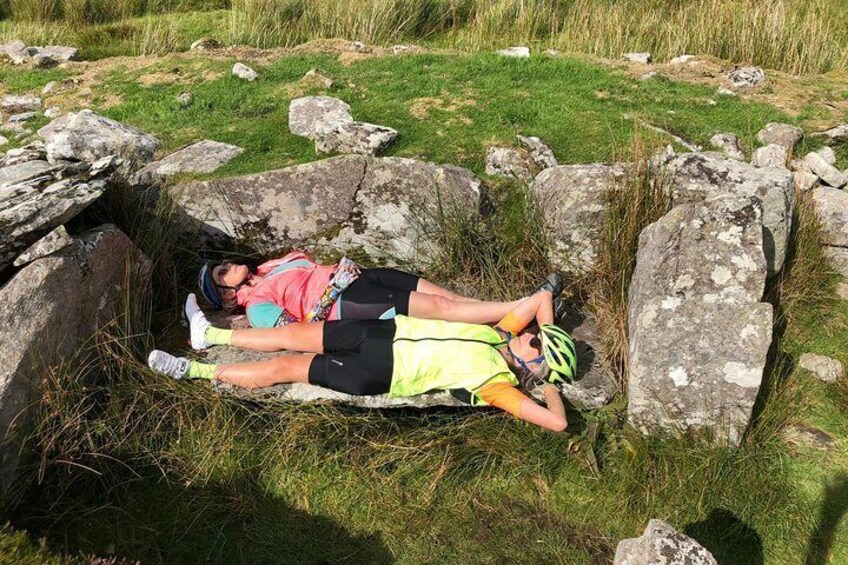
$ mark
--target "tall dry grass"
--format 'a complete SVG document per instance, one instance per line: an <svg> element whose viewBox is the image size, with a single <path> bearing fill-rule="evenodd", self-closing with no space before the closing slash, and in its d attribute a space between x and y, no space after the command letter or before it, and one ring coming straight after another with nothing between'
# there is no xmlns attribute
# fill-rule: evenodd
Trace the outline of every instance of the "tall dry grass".
<svg viewBox="0 0 848 565"><path fill-rule="evenodd" d="M471 50L486 50L507 45L528 44L540 49L549 47L615 58L628 51L649 51L660 61L685 53L711 55L739 63L748 62L783 71L800 74L848 69L848 2L841 0L594 0L322 0L217 0L211 3L200 0L9 0L3 12L15 22L44 22L45 27L60 21L71 25L70 37L82 27L136 17L194 10L229 9L229 13L215 20L215 35L226 42L260 47L289 46L317 38L342 38L382 44L405 41L430 42L438 45ZM210 29L199 23L202 34ZM164 43L177 49L175 41Z"/></svg>

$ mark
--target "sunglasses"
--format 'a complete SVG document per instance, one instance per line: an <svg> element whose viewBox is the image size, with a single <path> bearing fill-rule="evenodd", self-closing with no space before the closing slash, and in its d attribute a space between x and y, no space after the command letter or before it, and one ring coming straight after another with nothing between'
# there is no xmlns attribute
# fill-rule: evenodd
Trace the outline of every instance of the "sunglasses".
<svg viewBox="0 0 848 565"><path fill-rule="evenodd" d="M223 288L236 288L222 284L215 280L216 277L219 280L228 273L231 268L235 263L231 259L226 259L212 271L214 276L213 281L218 287Z"/></svg>

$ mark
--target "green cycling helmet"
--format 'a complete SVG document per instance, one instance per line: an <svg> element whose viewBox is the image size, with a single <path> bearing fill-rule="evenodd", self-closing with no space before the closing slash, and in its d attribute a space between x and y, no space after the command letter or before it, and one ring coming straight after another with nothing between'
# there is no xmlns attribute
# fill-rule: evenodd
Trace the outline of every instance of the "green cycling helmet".
<svg viewBox="0 0 848 565"><path fill-rule="evenodd" d="M561 384L573 380L577 373L577 362L575 345L571 337L567 332L555 325L549 324L542 324L539 329L543 355L551 371L547 381L552 384Z"/></svg>

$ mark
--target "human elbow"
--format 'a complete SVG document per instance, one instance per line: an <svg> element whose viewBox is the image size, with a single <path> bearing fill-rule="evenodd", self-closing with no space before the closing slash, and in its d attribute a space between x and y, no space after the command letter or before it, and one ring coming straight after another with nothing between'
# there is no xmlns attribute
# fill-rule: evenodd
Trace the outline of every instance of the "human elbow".
<svg viewBox="0 0 848 565"><path fill-rule="evenodd" d="M561 433L567 428L568 424L567 420L563 417L555 417L550 423L548 427L549 430L556 433Z"/></svg>

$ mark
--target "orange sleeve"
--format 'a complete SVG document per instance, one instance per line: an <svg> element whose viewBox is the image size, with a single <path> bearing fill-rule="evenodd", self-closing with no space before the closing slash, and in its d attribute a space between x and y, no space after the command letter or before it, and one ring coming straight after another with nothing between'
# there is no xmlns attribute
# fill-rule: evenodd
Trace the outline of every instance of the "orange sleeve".
<svg viewBox="0 0 848 565"><path fill-rule="evenodd" d="M513 334L517 334L523 330L527 325L521 321L514 311L509 311L496 326Z"/></svg>
<svg viewBox="0 0 848 565"><path fill-rule="evenodd" d="M488 404L499 408L511 414L516 417L519 417L519 408L522 401L528 397L510 383L506 382L499 382L485 385L479 391L480 397Z"/></svg>

